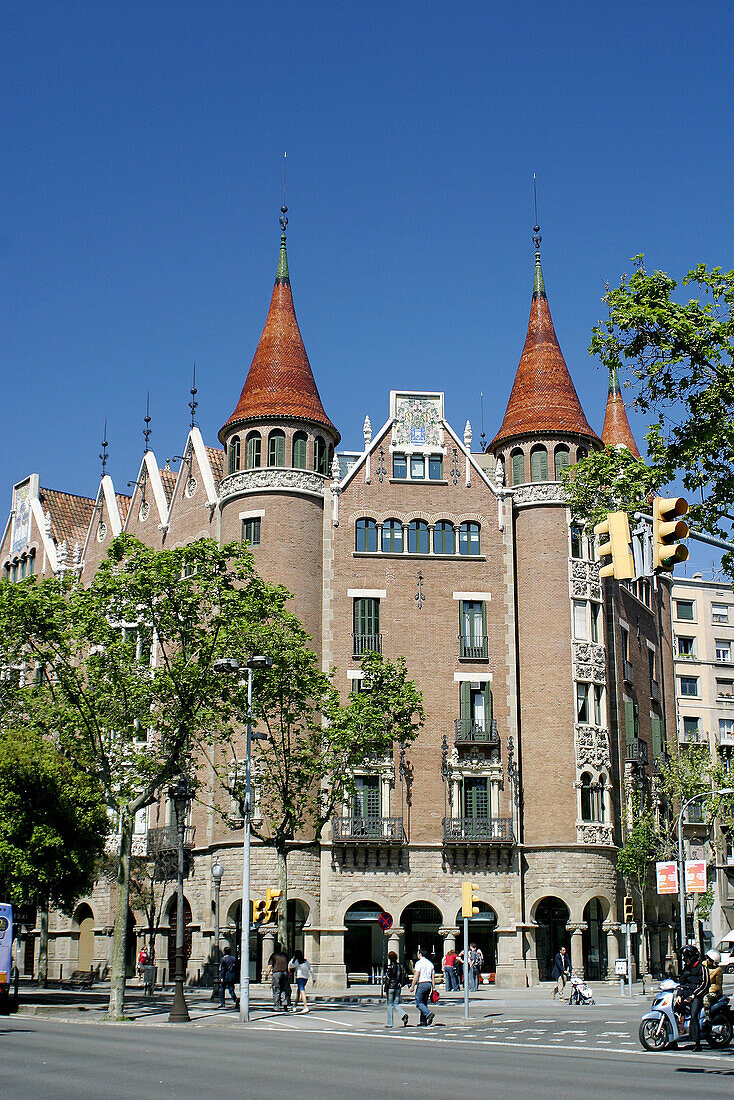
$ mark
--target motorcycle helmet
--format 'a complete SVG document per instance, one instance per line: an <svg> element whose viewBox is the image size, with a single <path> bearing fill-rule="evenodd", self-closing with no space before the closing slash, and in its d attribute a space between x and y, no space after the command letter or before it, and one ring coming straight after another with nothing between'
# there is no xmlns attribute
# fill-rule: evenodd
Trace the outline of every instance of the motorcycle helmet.
<svg viewBox="0 0 734 1100"><path fill-rule="evenodd" d="M707 951L705 957L713 963L717 967L721 964L721 956L720 952L714 949L710 949L712 950Z"/></svg>
<svg viewBox="0 0 734 1100"><path fill-rule="evenodd" d="M683 948L682 955L683 961L695 963L700 959L700 953L698 949L695 945L687 945Z"/></svg>

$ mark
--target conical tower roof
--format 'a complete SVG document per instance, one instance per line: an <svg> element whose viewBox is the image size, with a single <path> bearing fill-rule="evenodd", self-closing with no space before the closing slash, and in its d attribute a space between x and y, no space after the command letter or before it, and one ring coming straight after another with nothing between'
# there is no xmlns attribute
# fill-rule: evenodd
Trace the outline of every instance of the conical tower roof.
<svg viewBox="0 0 734 1100"><path fill-rule="evenodd" d="M581 435L598 442L598 438L587 421L566 364L555 333L545 289L537 237L536 241L534 287L527 336L502 424L490 447L490 449L507 440L525 435L556 433Z"/></svg>
<svg viewBox="0 0 734 1100"><path fill-rule="evenodd" d="M624 446L639 460L640 454L630 427L621 391L617 370L615 366L610 369L609 386L605 417L601 435L603 443L608 446Z"/></svg>
<svg viewBox="0 0 734 1100"><path fill-rule="evenodd" d="M236 408L218 434L223 443L226 429L242 422L265 418L292 418L314 422L328 428L339 441L340 436L324 411L296 318L288 270L285 227L287 220L283 206L281 246L275 284L265 325Z"/></svg>

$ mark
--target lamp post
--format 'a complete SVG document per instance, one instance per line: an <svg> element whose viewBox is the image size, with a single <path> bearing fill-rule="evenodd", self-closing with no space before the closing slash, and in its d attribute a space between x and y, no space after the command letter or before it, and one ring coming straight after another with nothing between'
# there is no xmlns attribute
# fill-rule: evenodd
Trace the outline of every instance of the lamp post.
<svg viewBox="0 0 734 1100"><path fill-rule="evenodd" d="M186 811L192 796L192 792L185 776L181 776L175 785L169 788L168 794L174 806L178 844L177 889L176 967L174 996L168 1022L189 1022L190 1018L184 995L185 970L184 945L184 897L183 892L184 870L184 842Z"/></svg>
<svg viewBox="0 0 734 1100"><path fill-rule="evenodd" d="M686 928L685 897L685 867L683 841L683 817L688 806L698 799L709 796L711 792L699 792L687 800L682 807L677 821L679 888L680 929L681 933L681 951L686 944L687 933ZM734 793L734 788L724 788L715 793L728 796Z"/></svg>
<svg viewBox="0 0 734 1100"><path fill-rule="evenodd" d="M246 755L244 822L241 933L240 962L240 1003L239 1022L249 1022L249 991L250 899L251 794L251 748L253 735L252 730L252 689L253 671L271 668L274 660L268 656L258 655L251 657L244 666L236 658L222 658L214 661L213 665L214 671L232 675L240 675L244 669L247 674ZM258 739L264 739L264 735L259 735Z"/></svg>
<svg viewBox="0 0 734 1100"><path fill-rule="evenodd" d="M214 960L216 968L215 979L213 985L212 1000L218 999L219 995L220 975L219 977L220 961L220 897L221 881L224 873L224 869L218 858L211 867L211 874L215 889L215 927L214 950Z"/></svg>

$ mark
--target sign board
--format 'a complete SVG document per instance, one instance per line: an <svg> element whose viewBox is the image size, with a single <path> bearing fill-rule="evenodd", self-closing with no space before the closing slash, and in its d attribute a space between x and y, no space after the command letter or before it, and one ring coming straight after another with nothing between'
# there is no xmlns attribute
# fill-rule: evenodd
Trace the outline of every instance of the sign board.
<svg viewBox="0 0 734 1100"><path fill-rule="evenodd" d="M618 976L626 976L627 972L627 966L626 959L617 959L615 963L615 974Z"/></svg>
<svg viewBox="0 0 734 1100"><path fill-rule="evenodd" d="M628 924L623 922L620 926L620 930L624 935L629 931L630 934L634 934L638 932L638 927L637 922L631 922Z"/></svg>
<svg viewBox="0 0 734 1100"><path fill-rule="evenodd" d="M378 919L378 925L383 931L387 931L392 927L393 919L391 915L386 912L382 912Z"/></svg>
<svg viewBox="0 0 734 1100"><path fill-rule="evenodd" d="M687 860L685 863L685 888L687 893L705 893L707 889L707 883L706 862L703 860Z"/></svg>
<svg viewBox="0 0 734 1100"><path fill-rule="evenodd" d="M676 861L656 862L657 893L660 895L678 893L678 866Z"/></svg>

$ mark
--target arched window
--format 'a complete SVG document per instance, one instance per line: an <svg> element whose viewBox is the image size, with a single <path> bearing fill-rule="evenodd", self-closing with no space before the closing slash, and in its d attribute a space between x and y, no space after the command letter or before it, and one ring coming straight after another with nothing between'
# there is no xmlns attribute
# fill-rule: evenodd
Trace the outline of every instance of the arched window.
<svg viewBox="0 0 734 1100"><path fill-rule="evenodd" d="M402 525L397 519L389 519L383 523L382 532L382 551L392 553L402 553L403 549L403 530Z"/></svg>
<svg viewBox="0 0 734 1100"><path fill-rule="evenodd" d="M294 433L293 439L292 464L294 468L306 469L306 459L307 437L306 432L299 432Z"/></svg>
<svg viewBox="0 0 734 1100"><path fill-rule="evenodd" d="M455 554L455 542L453 525L447 521L439 521L436 525L434 531L434 554Z"/></svg>
<svg viewBox="0 0 734 1100"><path fill-rule="evenodd" d="M466 522L460 525L459 534L459 553L462 555L475 556L480 554L480 524L473 522Z"/></svg>
<svg viewBox="0 0 734 1100"><path fill-rule="evenodd" d="M374 520L367 518L363 518L356 521L355 550L363 552L377 552L377 527Z"/></svg>
<svg viewBox="0 0 734 1100"><path fill-rule="evenodd" d="M285 433L279 429L275 429L269 434L268 457L268 466L273 467L281 467L285 465Z"/></svg>
<svg viewBox="0 0 734 1100"><path fill-rule="evenodd" d="M573 524L570 529L571 543L571 557L575 559L583 559L583 532L581 527L577 524Z"/></svg>
<svg viewBox="0 0 734 1100"><path fill-rule="evenodd" d="M261 463L261 437L258 431L251 431L246 438L246 468L251 469L260 467Z"/></svg>
<svg viewBox="0 0 734 1100"><path fill-rule="evenodd" d="M593 793L591 789L591 778L590 774L586 772L582 774L580 782L581 820L586 821L590 821L594 820L593 811Z"/></svg>
<svg viewBox="0 0 734 1100"><path fill-rule="evenodd" d="M316 472L324 475L328 474L328 470L327 466L328 460L328 451L326 443L321 437L316 437L314 449L314 468Z"/></svg>
<svg viewBox="0 0 734 1100"><path fill-rule="evenodd" d="M560 480L562 471L568 468L569 464L569 448L564 445L559 445L555 448L554 457L554 463L555 481Z"/></svg>
<svg viewBox="0 0 734 1100"><path fill-rule="evenodd" d="M525 457L524 452L520 449L516 449L511 453L512 473L512 484L517 485L525 482Z"/></svg>
<svg viewBox="0 0 734 1100"><path fill-rule="evenodd" d="M540 445L533 448L531 452L531 482L548 481L548 456L545 446Z"/></svg>
<svg viewBox="0 0 734 1100"><path fill-rule="evenodd" d="M408 552L418 554L429 554L429 546L428 525L423 521L419 520L415 520L410 523L408 530Z"/></svg>
<svg viewBox="0 0 734 1100"><path fill-rule="evenodd" d="M228 474L232 474L240 469L240 436L235 436L230 439L228 450Z"/></svg>
<svg viewBox="0 0 734 1100"><path fill-rule="evenodd" d="M331 477L332 466L333 468L334 452L334 446L330 444L328 448L327 472Z"/></svg>

